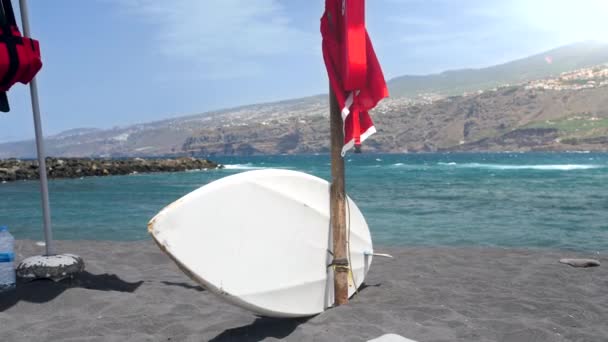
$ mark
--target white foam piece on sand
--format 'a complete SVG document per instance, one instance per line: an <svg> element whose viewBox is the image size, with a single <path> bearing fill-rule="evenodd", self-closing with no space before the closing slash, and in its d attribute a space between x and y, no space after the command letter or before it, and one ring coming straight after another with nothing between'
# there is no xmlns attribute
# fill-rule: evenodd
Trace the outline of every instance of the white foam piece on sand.
<svg viewBox="0 0 608 342"><path fill-rule="evenodd" d="M415 341L396 334L386 334L372 340L368 340L368 342L417 342Z"/></svg>

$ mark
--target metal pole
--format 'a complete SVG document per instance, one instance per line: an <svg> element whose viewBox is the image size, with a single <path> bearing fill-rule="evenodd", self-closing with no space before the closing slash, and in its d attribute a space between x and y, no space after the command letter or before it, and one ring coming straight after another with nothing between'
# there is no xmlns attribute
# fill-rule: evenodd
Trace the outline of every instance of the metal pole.
<svg viewBox="0 0 608 342"><path fill-rule="evenodd" d="M43 134L41 125L38 90L36 76L30 81L30 89L32 106L35 129L35 133L39 168L39 176L42 201L43 217L46 251L46 256L55 255L53 243L49 199L44 146ZM24 37L30 37L29 14L26 0L19 0L23 32Z"/></svg>

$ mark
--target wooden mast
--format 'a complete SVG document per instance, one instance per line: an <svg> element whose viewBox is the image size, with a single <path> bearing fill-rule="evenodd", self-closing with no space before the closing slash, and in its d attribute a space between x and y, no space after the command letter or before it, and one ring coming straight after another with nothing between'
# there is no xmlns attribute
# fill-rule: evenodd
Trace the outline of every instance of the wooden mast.
<svg viewBox="0 0 608 342"><path fill-rule="evenodd" d="M333 252L334 286L335 304L336 306L348 303L348 286L349 266L347 254L346 214L345 203L346 205L344 160L341 153L344 142L343 122L340 109L331 85L329 88L330 106L331 160L331 174L332 178L330 194L330 222L333 234Z"/></svg>

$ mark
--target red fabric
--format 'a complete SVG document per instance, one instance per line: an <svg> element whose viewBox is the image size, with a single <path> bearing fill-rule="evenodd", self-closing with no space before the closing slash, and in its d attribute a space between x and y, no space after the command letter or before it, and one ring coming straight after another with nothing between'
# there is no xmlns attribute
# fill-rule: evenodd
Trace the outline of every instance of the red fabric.
<svg viewBox="0 0 608 342"><path fill-rule="evenodd" d="M0 41L0 80L8 72L10 64L10 59L9 50L7 44L14 44L17 52L17 56L19 63L18 68L14 76L5 84L0 84L0 91L8 91L15 83L19 82L26 84L31 81L42 67L39 43L35 40L23 37L17 28L12 26L8 35L3 31Z"/></svg>
<svg viewBox="0 0 608 342"><path fill-rule="evenodd" d="M24 44L22 49L23 55L24 56L22 60L26 63L21 74L17 81L24 84L28 84L36 75L42 67L42 63L40 53L39 41L27 38L23 38L23 42Z"/></svg>
<svg viewBox="0 0 608 342"><path fill-rule="evenodd" d="M342 40L343 58L346 62L342 64L343 85L345 90L355 90L363 88L366 83L367 62L366 45L365 13L364 11L365 3L361 0L349 1L343 2L341 11L342 18L343 36Z"/></svg>
<svg viewBox="0 0 608 342"><path fill-rule="evenodd" d="M370 39L365 29L364 16L364 0L326 0L325 12L321 20L322 45L324 59L330 83L342 112L345 137L343 155L348 149L358 145L376 131L368 111L375 107L380 100L388 96L388 91L385 80Z"/></svg>

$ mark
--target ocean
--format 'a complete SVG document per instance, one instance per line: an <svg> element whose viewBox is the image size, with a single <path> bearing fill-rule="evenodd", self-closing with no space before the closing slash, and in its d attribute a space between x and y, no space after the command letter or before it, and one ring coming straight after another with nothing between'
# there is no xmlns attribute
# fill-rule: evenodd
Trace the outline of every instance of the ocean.
<svg viewBox="0 0 608 342"><path fill-rule="evenodd" d="M595 153L476 153L378 154L350 154L345 158L347 192L360 208L369 224L374 244L389 246L474 246L552 248L585 251L608 251L608 154ZM54 238L68 240L117 240L128 241L149 239L146 225L150 218L166 205L191 191L212 181L235 173L264 168L285 168L309 173L330 180L330 158L326 155L219 157L213 160L227 165L225 169L217 170L53 180L49 183ZM43 240L39 185L36 180L0 184L0 225L7 225L17 239Z"/></svg>

